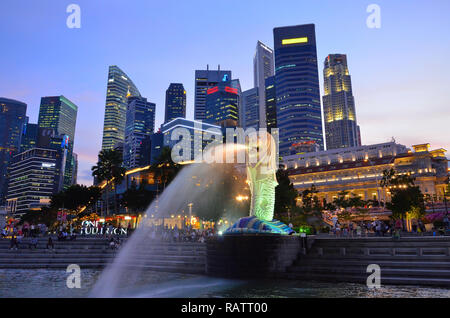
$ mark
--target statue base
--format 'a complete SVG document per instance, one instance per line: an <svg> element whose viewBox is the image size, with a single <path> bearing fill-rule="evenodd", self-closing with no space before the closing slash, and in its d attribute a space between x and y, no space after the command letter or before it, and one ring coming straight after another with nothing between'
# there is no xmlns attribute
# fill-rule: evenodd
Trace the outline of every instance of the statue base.
<svg viewBox="0 0 450 318"><path fill-rule="evenodd" d="M291 235L296 233L290 227L283 223L277 220L269 221L260 220L255 216L240 218L236 223L225 231L224 235L243 234L268 234Z"/></svg>

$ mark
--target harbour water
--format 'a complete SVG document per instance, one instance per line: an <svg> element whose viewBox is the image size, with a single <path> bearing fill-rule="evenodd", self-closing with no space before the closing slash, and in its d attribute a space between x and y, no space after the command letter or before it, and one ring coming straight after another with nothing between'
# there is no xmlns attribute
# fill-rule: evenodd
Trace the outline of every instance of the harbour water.
<svg viewBox="0 0 450 318"><path fill-rule="evenodd" d="M282 298L313 298L317 297L330 298L340 297L351 298L395 298L399 297L424 298L450 298L450 289L430 288L407 286L384 286L377 290L370 290L364 285L345 283L329 283L274 280L260 281L242 281L210 278L204 276L144 271L141 282L132 286L123 286L120 293L121 297L203 297ZM50 270L46 269L26 270L2 269L0 273L0 298L15 297L35 297L40 298L53 297L58 298L81 297L90 297L92 288L99 277L101 270L81 270L81 289L71 289L67 287L66 282L69 275L65 270Z"/></svg>

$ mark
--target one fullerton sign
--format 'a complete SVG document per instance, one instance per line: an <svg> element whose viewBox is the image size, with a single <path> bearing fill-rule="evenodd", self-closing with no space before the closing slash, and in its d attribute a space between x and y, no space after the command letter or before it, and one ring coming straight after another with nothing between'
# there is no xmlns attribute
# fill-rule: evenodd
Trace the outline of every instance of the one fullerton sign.
<svg viewBox="0 0 450 318"><path fill-rule="evenodd" d="M126 228L106 227L99 227L99 222L97 221L83 221L81 225L81 234L90 235L104 235L102 234L111 235L127 235L127 230Z"/></svg>

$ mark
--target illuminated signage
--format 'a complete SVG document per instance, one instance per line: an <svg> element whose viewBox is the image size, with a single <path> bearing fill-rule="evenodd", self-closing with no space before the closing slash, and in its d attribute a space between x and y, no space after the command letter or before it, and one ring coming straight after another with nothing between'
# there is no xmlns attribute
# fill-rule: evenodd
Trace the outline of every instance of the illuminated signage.
<svg viewBox="0 0 450 318"><path fill-rule="evenodd" d="M230 93L237 94L238 94L238 90L236 88L232 88L227 86L225 87L225 91Z"/></svg>
<svg viewBox="0 0 450 318"><path fill-rule="evenodd" d="M97 221L91 222L93 221L83 221L81 225L82 227L80 233L80 234L93 235L101 235L105 234L107 235L111 234L118 235L127 235L127 229L125 228L114 228L116 227L111 228L107 226L107 227L101 226L103 227L99 227L99 222Z"/></svg>
<svg viewBox="0 0 450 318"><path fill-rule="evenodd" d="M217 86L212 88L211 88L207 90L207 93L208 95L213 93L217 92L219 88Z"/></svg>
<svg viewBox="0 0 450 318"><path fill-rule="evenodd" d="M225 82L229 80L228 77L229 77L228 74L224 74L222 81Z"/></svg>
<svg viewBox="0 0 450 318"><path fill-rule="evenodd" d="M303 43L307 43L308 41L308 37L302 37L300 38L283 39L282 41L282 45L299 44Z"/></svg>
<svg viewBox="0 0 450 318"><path fill-rule="evenodd" d="M70 140L68 135L64 135L63 140L62 138L61 148L64 148L62 149L68 148L69 144L69 140Z"/></svg>

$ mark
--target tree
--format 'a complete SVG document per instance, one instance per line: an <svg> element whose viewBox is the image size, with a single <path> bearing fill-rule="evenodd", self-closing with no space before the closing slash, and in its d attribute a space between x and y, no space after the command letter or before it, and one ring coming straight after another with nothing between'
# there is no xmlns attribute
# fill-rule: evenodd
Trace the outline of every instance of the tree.
<svg viewBox="0 0 450 318"><path fill-rule="evenodd" d="M415 178L409 174L405 174L401 175L395 174L391 179L388 186L392 194L391 202L385 205L392 211L394 218L399 218L404 219L408 212L414 211L415 214L422 213L425 211L424 196L418 186L415 186Z"/></svg>
<svg viewBox="0 0 450 318"><path fill-rule="evenodd" d="M51 197L51 207L58 209L64 208L72 211L78 213L81 208L93 203L97 201L101 194L100 188L95 186L88 187L83 185L73 185L66 189L56 194Z"/></svg>
<svg viewBox="0 0 450 318"><path fill-rule="evenodd" d="M142 182L138 188L135 180L133 180L130 187L123 195L121 202L123 205L133 212L137 212L144 211L150 204L154 198L154 192L150 191L146 189L146 183Z"/></svg>
<svg viewBox="0 0 450 318"><path fill-rule="evenodd" d="M117 203L116 199L117 193L116 189L118 184L123 181L125 175L126 169L122 165L123 160L122 157L122 152L117 150L101 150L98 156L98 160L97 165L92 167L92 175L97 178L97 181L100 182L105 181L106 183L105 189L106 193L106 202L107 216L109 213L109 188L112 183L114 186L114 199L115 209L117 212Z"/></svg>
<svg viewBox="0 0 450 318"><path fill-rule="evenodd" d="M296 200L298 196L298 191L294 187L289 178L288 171L283 169L279 169L276 174L278 183L278 185L275 190L275 207L274 211L278 218L280 218L280 215L286 214L293 211L296 206Z"/></svg>
<svg viewBox="0 0 450 318"><path fill-rule="evenodd" d="M171 149L170 147L163 147L160 154L156 159L156 163L149 168L153 172L155 180L160 180L163 185L163 192L166 186L173 180L181 169L181 165L177 164L172 160Z"/></svg>
<svg viewBox="0 0 450 318"><path fill-rule="evenodd" d="M348 201L347 198L348 194L349 196L349 192L347 191L342 191L338 193L338 197L333 200L333 204L339 208L340 209L345 209L349 207L350 206Z"/></svg>

